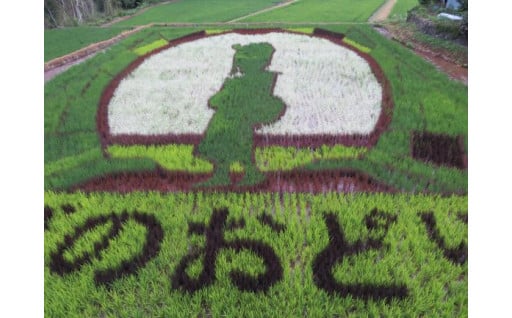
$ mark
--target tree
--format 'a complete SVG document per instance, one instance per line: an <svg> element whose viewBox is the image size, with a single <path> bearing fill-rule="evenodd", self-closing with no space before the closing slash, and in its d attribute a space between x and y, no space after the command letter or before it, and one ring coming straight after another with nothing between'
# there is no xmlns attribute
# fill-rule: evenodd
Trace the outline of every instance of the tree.
<svg viewBox="0 0 512 318"><path fill-rule="evenodd" d="M92 20L100 16L112 17L121 9L132 9L138 6L144 2L144 0L44 0L44 24L45 28L51 28L82 24Z"/></svg>
<svg viewBox="0 0 512 318"><path fill-rule="evenodd" d="M143 0L120 0L121 7L124 9L132 9L138 6L142 3L143 3Z"/></svg>
<svg viewBox="0 0 512 318"><path fill-rule="evenodd" d="M460 0L461 6L460 11L468 11L468 0Z"/></svg>

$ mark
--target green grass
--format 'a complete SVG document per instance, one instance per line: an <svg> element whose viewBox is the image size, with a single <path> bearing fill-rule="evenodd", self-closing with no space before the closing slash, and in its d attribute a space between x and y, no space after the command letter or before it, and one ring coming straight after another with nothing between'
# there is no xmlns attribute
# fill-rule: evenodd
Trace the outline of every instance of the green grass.
<svg viewBox="0 0 512 318"><path fill-rule="evenodd" d="M259 147L255 148L255 163L260 171L284 171L302 167L316 161L325 160L355 159L362 156L367 152L367 148L346 147L341 145L331 146L324 145L316 149L289 147L271 146L263 148ZM149 158L162 167L170 171L180 171L196 173L208 173L213 171L213 165L193 155L194 145L178 144L171 144L163 146L149 146L139 145L127 146L113 145L108 147L108 152L112 158ZM81 164L87 160L100 159L101 155L97 149L93 149L92 151L79 155L62 159L50 164L45 167L45 175L51 175ZM235 160L230 166L229 171L244 172L244 164Z"/></svg>
<svg viewBox="0 0 512 318"><path fill-rule="evenodd" d="M419 4L418 0L397 0L397 1L390 14L388 18L390 20L394 20L405 21L407 17L407 12L413 8L419 5Z"/></svg>
<svg viewBox="0 0 512 318"><path fill-rule="evenodd" d="M144 25L150 23L197 22L199 23L210 22L225 22L271 6L275 3L275 0L261 0L257 1L251 0L180 0L168 4L160 5L149 9L141 14L127 20L119 22L114 26L125 26Z"/></svg>
<svg viewBox="0 0 512 318"><path fill-rule="evenodd" d="M230 173L243 173L245 170L244 166L239 162L237 161L230 163L229 169Z"/></svg>
<svg viewBox="0 0 512 318"><path fill-rule="evenodd" d="M385 1L383 0L362 0L358 1L346 0L326 0L322 1L316 0L302 0L287 6L241 20L240 22L333 22L366 22L373 12L377 10Z"/></svg>
<svg viewBox="0 0 512 318"><path fill-rule="evenodd" d="M313 34L314 30L314 28L302 27L304 28L289 28L285 29L294 32L302 33L307 34Z"/></svg>
<svg viewBox="0 0 512 318"><path fill-rule="evenodd" d="M424 212L432 212L436 220L437 229L447 248L455 248L461 244L467 244L468 226L458 219L459 213L468 214L468 198L464 196L445 197L416 195L354 195L332 194L314 196L302 194L178 194L132 193L128 195L97 193L86 195L80 193L64 194L45 192L45 205L54 211L44 235L44 264L45 317L194 317L208 315L214 317L358 317L366 316L403 317L466 317L468 313L468 263L456 264L447 258L438 244L431 239L420 216ZM265 265L257 254L246 249L239 251L225 247L219 249L216 259L210 259L209 264L215 263L214 280L193 292L187 293L173 285L172 280L183 257L195 250L201 254L207 241L204 234L192 234L189 229L192 222L207 226L214 215L214 209L228 208L227 224L243 219L246 226L223 230L223 239L230 244L242 239L262 242L274 252L283 270L282 278L271 284L267 292L249 292L240 290L231 280L230 273L239 270L254 277L265 270ZM409 295L403 299L365 301L356 297L331 294L314 282L313 266L318 256L329 247L330 241L325 216L332 214L349 247L359 240L366 243L371 237L383 244L381 248L370 249L336 262L329 268L320 269L332 273L335 281L342 284L405 285ZM95 271L112 269L137 257L144 248L149 229L133 219L134 210L154 217L163 230L163 237L157 253L131 274L119 277L110 285L94 284ZM113 215L122 216L123 211L127 211L127 220L123 222L118 235L107 240L109 245L95 257L94 246L103 239L113 226L111 218L78 236L74 244L65 246L63 254L65 260L71 262L89 253L88 260L68 273L61 275L49 269L52 257L66 235L72 235L89 219ZM190 277L198 277L206 261L200 258L185 269ZM376 207L381 226L371 231L364 221ZM284 227L280 233L257 220L263 213ZM77 212L65 214L62 205L72 205Z"/></svg>
<svg viewBox="0 0 512 318"><path fill-rule="evenodd" d="M343 40L344 43L348 44L353 47L360 51L365 53L369 53L371 50L370 48L366 47L347 37L346 36Z"/></svg>
<svg viewBox="0 0 512 318"><path fill-rule="evenodd" d="M103 41L112 38L128 28L124 27L112 27L106 28L81 26L83 27L77 27L57 29L48 29L44 31L44 61L46 62L58 57L65 55L85 47L93 43Z"/></svg>
<svg viewBox="0 0 512 318"><path fill-rule="evenodd" d="M136 158L145 157L150 158L159 164L164 168L173 171L198 172L211 172L213 168L212 164L204 160L199 159L192 154L194 149L193 145L178 145L172 144L158 147L156 146L142 146L144 145L126 146L113 145L108 148L109 154L114 158Z"/></svg>
<svg viewBox="0 0 512 318"><path fill-rule="evenodd" d="M302 167L315 161L328 160L353 159L360 157L368 150L365 148L347 147L340 145L330 147L325 145L315 149L290 147L273 146L262 148L256 148L255 155L255 160L259 169L263 171L280 171L291 170L297 168Z"/></svg>

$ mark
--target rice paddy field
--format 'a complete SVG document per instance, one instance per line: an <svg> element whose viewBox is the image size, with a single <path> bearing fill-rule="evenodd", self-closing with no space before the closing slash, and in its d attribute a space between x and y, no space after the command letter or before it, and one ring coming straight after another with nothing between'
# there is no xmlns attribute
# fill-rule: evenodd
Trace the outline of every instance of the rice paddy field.
<svg viewBox="0 0 512 318"><path fill-rule="evenodd" d="M82 27L50 29L44 31L44 61L46 62L72 52L80 49L92 43L110 39L128 28L116 27L107 28L82 26Z"/></svg>
<svg viewBox="0 0 512 318"><path fill-rule="evenodd" d="M69 30L70 38L53 30L45 34L45 61L136 26L154 23L44 83L44 315L50 317L468 317L468 87L451 79L401 45L384 37L365 22L385 1L301 0L265 13L250 15L275 5L274 1L181 0L155 7L97 32L93 27Z"/></svg>

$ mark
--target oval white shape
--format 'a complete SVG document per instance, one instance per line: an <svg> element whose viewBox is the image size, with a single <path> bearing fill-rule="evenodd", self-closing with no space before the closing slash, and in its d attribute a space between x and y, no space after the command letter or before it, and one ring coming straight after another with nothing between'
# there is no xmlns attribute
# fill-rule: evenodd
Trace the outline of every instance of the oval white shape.
<svg viewBox="0 0 512 318"><path fill-rule="evenodd" d="M245 35L234 33L216 35L178 45L151 56L129 75L120 82L108 106L108 120L111 134L161 135L170 134L204 134L214 112L208 105L208 100L221 89L223 82L230 76L235 50L231 47L235 44L269 43L276 49L267 70L278 73L274 95L281 98L287 106L286 111L280 120L256 130L256 134L271 135L365 134L373 132L381 111L382 89L367 62L353 51L324 39L306 35L275 32L265 34Z"/></svg>

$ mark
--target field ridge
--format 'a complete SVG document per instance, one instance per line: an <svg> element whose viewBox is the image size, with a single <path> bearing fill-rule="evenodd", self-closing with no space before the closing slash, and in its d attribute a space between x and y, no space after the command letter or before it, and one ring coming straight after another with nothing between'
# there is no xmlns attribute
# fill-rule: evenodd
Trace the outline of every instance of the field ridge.
<svg viewBox="0 0 512 318"><path fill-rule="evenodd" d="M244 19L250 17L263 13L280 8L290 5L300 0L285 0L271 7L263 9L247 15L237 18L227 22L227 23L231 23L239 21Z"/></svg>

